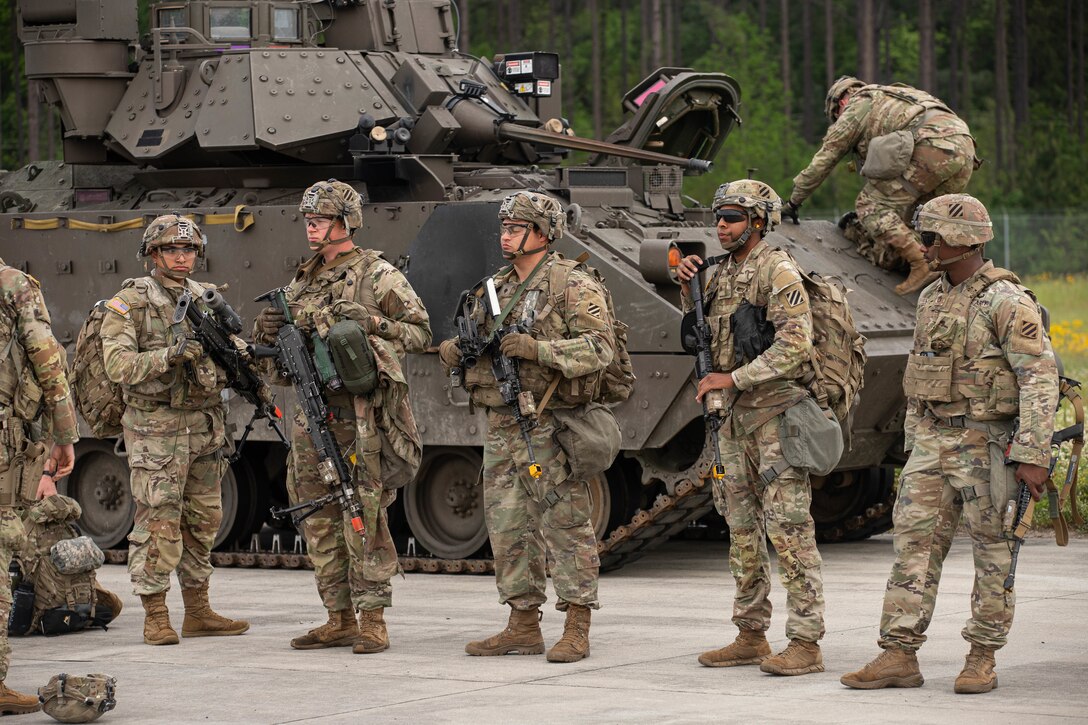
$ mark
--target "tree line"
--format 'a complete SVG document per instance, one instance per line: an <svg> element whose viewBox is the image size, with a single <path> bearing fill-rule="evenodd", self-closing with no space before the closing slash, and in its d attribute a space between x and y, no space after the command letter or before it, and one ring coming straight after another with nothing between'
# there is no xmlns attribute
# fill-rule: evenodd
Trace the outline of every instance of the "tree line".
<svg viewBox="0 0 1088 725"><path fill-rule="evenodd" d="M712 174L690 181L689 194L706 201L719 182L753 172L785 195L789 193L794 175L808 163L827 127L822 108L827 86L839 75L851 74L873 83L905 82L938 95L969 123L985 162L968 189L992 206L1017 209L1084 209L1088 191L1085 97L1085 3L1080 0L677 0L535 0L457 0L460 49L485 58L511 51L552 50L561 54L563 110L579 135L603 138L623 121L621 99L625 92L657 67L673 66L728 73L740 82L742 125L727 142ZM0 163L9 170L36 159L60 157L61 129L57 114L39 101L37 88L22 77L22 57L12 1L0 9L0 83ZM851 204L861 181L843 165L808 203L809 210L846 210ZM139 0L145 25L147 0Z"/></svg>

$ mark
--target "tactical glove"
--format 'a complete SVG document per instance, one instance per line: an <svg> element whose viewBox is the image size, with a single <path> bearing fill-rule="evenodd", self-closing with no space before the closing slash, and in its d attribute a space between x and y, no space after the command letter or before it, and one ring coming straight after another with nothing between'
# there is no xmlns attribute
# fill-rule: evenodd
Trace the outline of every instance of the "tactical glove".
<svg viewBox="0 0 1088 725"><path fill-rule="evenodd" d="M500 349L503 355L510 357L516 357L534 361L538 360L538 344L536 340L526 333L512 333L505 336L500 343Z"/></svg>
<svg viewBox="0 0 1088 725"><path fill-rule="evenodd" d="M258 316L257 321L258 330L264 337L273 339L277 336L279 329L286 324L286 318L283 312L278 308L270 306L263 309Z"/></svg>
<svg viewBox="0 0 1088 725"><path fill-rule="evenodd" d="M171 365L176 366L196 360L204 355L204 350L200 343L194 340L186 340L185 344L179 352L176 346L171 349L168 360Z"/></svg>
<svg viewBox="0 0 1088 725"><path fill-rule="evenodd" d="M446 368L451 368L458 367L461 363L462 355L457 338L451 338L441 342L439 346L439 356L442 363Z"/></svg>
<svg viewBox="0 0 1088 725"><path fill-rule="evenodd" d="M789 200L785 204L782 211L783 217L788 218L796 225L799 225L799 211L800 205Z"/></svg>

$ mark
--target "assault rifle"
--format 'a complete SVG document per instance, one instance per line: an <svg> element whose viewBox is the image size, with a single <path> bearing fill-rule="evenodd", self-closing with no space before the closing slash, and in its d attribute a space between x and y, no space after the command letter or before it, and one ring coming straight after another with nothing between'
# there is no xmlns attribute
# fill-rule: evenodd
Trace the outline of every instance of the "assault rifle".
<svg viewBox="0 0 1088 725"><path fill-rule="evenodd" d="M466 289L462 294L457 307L458 313L455 319L455 324L458 334L458 344L461 354L461 360L460 365L450 370L451 386L456 387L463 387L465 372L475 366L480 356L486 354L487 348L487 340L479 336L477 323L471 317L466 314L466 307L471 291Z"/></svg>
<svg viewBox="0 0 1088 725"><path fill-rule="evenodd" d="M225 370L229 387L255 408L230 461L236 461L258 418L264 418L283 444L289 448L289 444L279 425L283 413L272 401L256 367L251 351L237 346L230 336L242 332L242 320L217 290L207 289L200 298L213 311L209 314L197 308L189 290L182 291L171 321L174 328L179 330L182 321L188 320L193 332L192 337L198 341L217 365ZM182 349L188 337L179 336L176 344Z"/></svg>
<svg viewBox="0 0 1088 725"><path fill-rule="evenodd" d="M713 371L713 362L711 356L712 333L705 317L702 272L710 267L726 260L729 254L708 258L700 264L694 276L689 282L689 289L694 307L694 321L689 330L681 331L685 349L695 354L695 365L696 381L701 380ZM710 435L714 459L711 475L716 479L722 479L726 473L722 463L718 436L723 420L721 414L721 396L715 390L703 396L702 404L705 426ZM717 400L711 404L711 395Z"/></svg>
<svg viewBox="0 0 1088 725"><path fill-rule="evenodd" d="M318 456L318 471L324 482L333 489L326 495L285 508L271 508L271 514L276 517L289 515L296 526L304 520L335 501L349 518L353 529L359 535L364 535L362 508L355 494L352 472L329 425L331 415L328 404L322 392L322 383L312 355L308 351L305 335L295 324L286 299L285 288L277 288L257 297L255 301L265 300L284 314L286 322L280 329L274 346L267 348L255 348L257 357L274 357L281 373L291 381L306 422L306 427Z"/></svg>

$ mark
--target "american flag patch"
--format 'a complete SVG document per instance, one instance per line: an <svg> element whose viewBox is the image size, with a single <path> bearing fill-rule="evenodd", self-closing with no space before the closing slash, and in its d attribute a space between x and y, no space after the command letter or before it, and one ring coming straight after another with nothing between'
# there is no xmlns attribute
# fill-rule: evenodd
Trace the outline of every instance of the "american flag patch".
<svg viewBox="0 0 1088 725"><path fill-rule="evenodd" d="M114 297L107 302L105 306L120 315L126 316L130 310L130 306L121 299L117 297Z"/></svg>
<svg viewBox="0 0 1088 725"><path fill-rule="evenodd" d="M794 289L786 294L786 301L790 307L795 307L802 303L803 299L802 292L798 289Z"/></svg>

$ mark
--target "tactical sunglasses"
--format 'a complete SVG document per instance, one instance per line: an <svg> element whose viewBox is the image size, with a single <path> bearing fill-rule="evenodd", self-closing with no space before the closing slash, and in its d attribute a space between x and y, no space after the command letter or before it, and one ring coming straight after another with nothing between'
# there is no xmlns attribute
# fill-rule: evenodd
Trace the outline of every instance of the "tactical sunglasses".
<svg viewBox="0 0 1088 725"><path fill-rule="evenodd" d="M505 224L500 224L500 235L522 233L526 232L533 228L534 225L530 224L523 224L517 223Z"/></svg>
<svg viewBox="0 0 1088 725"><path fill-rule="evenodd" d="M158 248L162 253L173 257L195 255L198 253L198 249L193 246L163 246Z"/></svg>
<svg viewBox="0 0 1088 725"><path fill-rule="evenodd" d="M720 209L715 212L715 215L718 221L723 221L727 223L735 223L747 220L748 216L746 212L740 210L730 209Z"/></svg>
<svg viewBox="0 0 1088 725"><path fill-rule="evenodd" d="M936 242L937 233L932 231L924 231L920 233L922 245L926 248L932 247Z"/></svg>
<svg viewBox="0 0 1088 725"><path fill-rule="evenodd" d="M335 219L334 217L322 216L315 216L313 217L306 217L305 222L307 228L318 229L331 224Z"/></svg>

